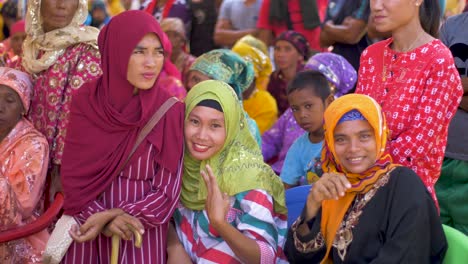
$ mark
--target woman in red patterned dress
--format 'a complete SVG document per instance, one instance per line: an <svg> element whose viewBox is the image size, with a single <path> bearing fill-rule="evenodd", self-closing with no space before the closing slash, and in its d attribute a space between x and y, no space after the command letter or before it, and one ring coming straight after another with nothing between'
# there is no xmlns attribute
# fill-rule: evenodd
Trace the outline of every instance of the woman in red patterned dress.
<svg viewBox="0 0 468 264"><path fill-rule="evenodd" d="M411 168L420 176L437 205L434 186L439 177L445 150L448 126L462 97L462 88L459 76L449 49L440 41L436 38L439 26L439 9L437 0L371 0L372 21L379 32L392 32L392 37L368 47L362 54L356 93L366 94L374 98L382 107L386 115L391 133L388 146L395 162Z"/></svg>

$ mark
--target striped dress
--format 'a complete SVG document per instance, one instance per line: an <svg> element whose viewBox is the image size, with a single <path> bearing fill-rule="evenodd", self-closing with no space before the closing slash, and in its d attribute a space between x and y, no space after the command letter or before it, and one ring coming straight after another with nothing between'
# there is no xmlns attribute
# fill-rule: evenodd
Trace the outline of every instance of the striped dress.
<svg viewBox="0 0 468 264"><path fill-rule="evenodd" d="M271 196L263 190L256 189L237 194L231 198L231 207L227 216L227 221L246 236L256 241L260 249L261 255L261 263L287 263L283 251L283 247L287 230L287 216L275 213L273 209L273 201ZM196 211L180 206L176 210L174 216L176 224L176 228L179 238L185 249L189 254L194 263L242 263L228 245L209 224L209 221L205 210L200 211Z"/></svg>
<svg viewBox="0 0 468 264"><path fill-rule="evenodd" d="M145 227L142 246L140 249L134 247L134 242L121 240L119 254L119 263L143 263L148 264L152 263L159 264L166 263L166 239L169 221L177 205L180 195L182 163L179 164L177 175L171 174L167 169L158 167L154 160L156 154L153 146L147 140L144 144L144 151L137 152L126 167L112 183L112 185L84 210L73 217L82 225L88 217L95 213L112 208L120 208L129 214L139 219ZM101 234L95 240L83 243L73 242L61 263L109 263L111 254L111 239Z"/></svg>

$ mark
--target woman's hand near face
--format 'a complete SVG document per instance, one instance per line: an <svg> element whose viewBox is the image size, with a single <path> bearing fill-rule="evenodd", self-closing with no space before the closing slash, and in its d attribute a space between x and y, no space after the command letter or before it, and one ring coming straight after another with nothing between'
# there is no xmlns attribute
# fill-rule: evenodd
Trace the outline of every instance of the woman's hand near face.
<svg viewBox="0 0 468 264"><path fill-rule="evenodd" d="M120 209L111 209L105 211L99 212L92 215L88 218L84 224L79 227L77 225L73 225L69 231L69 233L74 240L81 243L87 241L94 240L101 232L107 224L120 214L124 212Z"/></svg>
<svg viewBox="0 0 468 264"><path fill-rule="evenodd" d="M337 200L341 197L344 196L347 189L351 188L351 185L347 178L343 174L333 173L324 173L320 179L314 184L309 193L307 199L307 204L306 221L314 217L321 206L322 200L329 200L333 199Z"/></svg>
<svg viewBox="0 0 468 264"><path fill-rule="evenodd" d="M207 196L205 208L209 219L210 223L216 230L224 224L226 224L226 216L228 212L230 204L229 197L226 193L221 192L217 183L216 178L210 166L206 164L206 171L200 171L203 178L207 188Z"/></svg>

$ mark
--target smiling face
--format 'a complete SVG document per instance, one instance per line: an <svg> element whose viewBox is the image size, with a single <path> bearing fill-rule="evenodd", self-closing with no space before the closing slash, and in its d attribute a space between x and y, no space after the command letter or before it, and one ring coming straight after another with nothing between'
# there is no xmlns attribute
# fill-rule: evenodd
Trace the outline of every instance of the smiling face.
<svg viewBox="0 0 468 264"><path fill-rule="evenodd" d="M379 32L393 32L399 28L412 22L413 19L415 23L419 23L419 7L422 1L420 0L371 0L370 5L372 16L373 21L376 28Z"/></svg>
<svg viewBox="0 0 468 264"><path fill-rule="evenodd" d="M5 135L9 133L16 125L21 118L24 111L23 105L20 97L17 92L9 87L4 85L0 85L0 135Z"/></svg>
<svg viewBox="0 0 468 264"><path fill-rule="evenodd" d="M301 128L311 133L320 133L323 129L323 116L328 102L323 102L321 98L315 94L312 88L306 88L295 90L288 95L288 101L296 121Z"/></svg>
<svg viewBox="0 0 468 264"><path fill-rule="evenodd" d="M79 0L42 0L40 9L42 22L42 27L45 33L57 29L65 27L70 24L78 8L79 4Z"/></svg>
<svg viewBox="0 0 468 264"><path fill-rule="evenodd" d="M164 51L158 37L153 33L147 33L137 45L133 51L130 57L127 70L127 80L137 89L147 90L152 88L163 67L164 61Z"/></svg>
<svg viewBox="0 0 468 264"><path fill-rule="evenodd" d="M291 68L296 67L299 62L303 61L303 57L302 56L298 51L290 42L284 40L280 40L275 43L274 50L274 60L277 68L281 70L285 70Z"/></svg>
<svg viewBox="0 0 468 264"><path fill-rule="evenodd" d="M191 70L188 74L187 83L187 90L189 90L194 86L199 83L203 81L209 80L212 79L208 76L199 71L195 70Z"/></svg>
<svg viewBox="0 0 468 264"><path fill-rule="evenodd" d="M375 164L377 157L377 149L375 134L374 130L368 122L364 120L355 120L351 121L345 121L337 125L334 131L334 141L336 156L337 159L348 172L355 173L361 173L365 171Z"/></svg>
<svg viewBox="0 0 468 264"><path fill-rule="evenodd" d="M190 154L193 158L200 161L208 159L215 155L223 148L226 138L226 127L223 113L213 108L202 106L196 106L191 112L185 122L185 126L184 130L186 147Z"/></svg>

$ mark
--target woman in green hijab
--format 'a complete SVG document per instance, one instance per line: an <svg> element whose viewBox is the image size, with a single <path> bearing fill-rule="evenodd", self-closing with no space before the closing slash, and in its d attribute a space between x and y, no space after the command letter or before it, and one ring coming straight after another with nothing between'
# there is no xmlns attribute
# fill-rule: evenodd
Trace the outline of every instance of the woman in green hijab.
<svg viewBox="0 0 468 264"><path fill-rule="evenodd" d="M174 217L178 237L193 263L261 263L287 263L282 251L287 227L287 220L283 186L280 180L267 164L263 162L261 151L248 130L245 116L237 96L229 85L220 81L209 80L202 82L191 89L186 98L185 137L185 152L181 199L182 206L176 209ZM170 259L171 251L168 249Z"/></svg>
<svg viewBox="0 0 468 264"><path fill-rule="evenodd" d="M254 68L251 62L246 61L233 51L226 49L217 49L206 53L197 58L191 67L187 77L187 90L190 90L193 86L202 81L209 80L220 80L230 85L234 90L239 100L242 101L242 93L248 89L254 80L255 74ZM244 111L247 121L248 127L257 142L260 147L261 145L261 134L255 120L251 119L245 111Z"/></svg>

